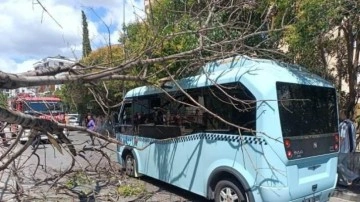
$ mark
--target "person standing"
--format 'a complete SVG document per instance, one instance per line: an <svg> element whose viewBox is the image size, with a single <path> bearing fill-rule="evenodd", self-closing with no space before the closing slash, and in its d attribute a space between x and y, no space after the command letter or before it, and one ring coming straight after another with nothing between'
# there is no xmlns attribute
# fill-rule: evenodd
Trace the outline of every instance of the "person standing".
<svg viewBox="0 0 360 202"><path fill-rule="evenodd" d="M89 113L85 115L84 116L84 123L83 124L85 125L82 125L87 127L88 121L89 123L88 117L92 115Z"/></svg>
<svg viewBox="0 0 360 202"><path fill-rule="evenodd" d="M141 122L141 118L142 120L141 114L138 112L136 112L133 118L133 123L134 127L133 129L135 134L138 134L139 132L139 125Z"/></svg>
<svg viewBox="0 0 360 202"><path fill-rule="evenodd" d="M92 115L89 114L87 117L87 121L86 125L88 130L93 131L95 131L95 125L96 125L94 120L92 116ZM94 139L93 134L90 133L90 137L92 144L93 146L94 144Z"/></svg>
<svg viewBox="0 0 360 202"><path fill-rule="evenodd" d="M41 134L40 136L39 132L34 132L36 133L34 138L32 142L31 143L32 150L35 150L41 142Z"/></svg>
<svg viewBox="0 0 360 202"><path fill-rule="evenodd" d="M356 128L353 122L346 116L344 112L341 112L340 115L340 121L341 121L339 125L340 143L340 152L343 153L350 153L355 152L356 148Z"/></svg>
<svg viewBox="0 0 360 202"><path fill-rule="evenodd" d="M355 152L356 148L356 128L353 122L347 117L343 111L340 114L339 134L340 138L340 150L338 162L338 175L339 173L338 183L341 185L349 186L356 182L357 184L360 178L360 176L352 171L349 167L350 157L351 159L351 154Z"/></svg>

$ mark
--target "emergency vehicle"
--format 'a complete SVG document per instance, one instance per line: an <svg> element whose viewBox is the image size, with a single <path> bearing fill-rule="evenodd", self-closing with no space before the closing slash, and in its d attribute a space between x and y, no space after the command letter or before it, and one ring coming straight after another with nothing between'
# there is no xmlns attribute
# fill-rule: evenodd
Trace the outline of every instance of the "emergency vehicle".
<svg viewBox="0 0 360 202"><path fill-rule="evenodd" d="M52 120L61 123L65 123L65 113L63 105L60 98L52 96L46 97L39 97L26 93L19 93L16 97L10 100L11 105L11 109L17 111L43 119ZM21 135L20 142L25 143L29 138L30 132L30 128L25 128L22 134L19 134L23 126L15 124L11 124L11 133L14 135ZM46 140L49 138L44 134L41 135L41 140ZM68 130L64 128L64 134L68 136ZM57 137L55 134L54 136L56 139Z"/></svg>

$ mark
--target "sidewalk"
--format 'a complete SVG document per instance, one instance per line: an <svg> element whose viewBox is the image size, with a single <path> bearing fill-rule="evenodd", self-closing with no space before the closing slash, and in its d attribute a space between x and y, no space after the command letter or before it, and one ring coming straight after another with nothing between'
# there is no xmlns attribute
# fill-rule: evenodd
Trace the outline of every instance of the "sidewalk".
<svg viewBox="0 0 360 202"><path fill-rule="evenodd" d="M360 187L346 187L338 186L335 191L333 195L330 200L330 202L345 201L352 201L350 202L360 201Z"/></svg>

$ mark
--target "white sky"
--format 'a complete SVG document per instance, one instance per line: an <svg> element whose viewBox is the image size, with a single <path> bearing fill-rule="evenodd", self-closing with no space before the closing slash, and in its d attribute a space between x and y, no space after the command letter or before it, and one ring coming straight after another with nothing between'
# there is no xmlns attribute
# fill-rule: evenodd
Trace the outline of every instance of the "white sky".
<svg viewBox="0 0 360 202"><path fill-rule="evenodd" d="M0 3L0 20L1 24L0 31L0 71L11 73L17 73L32 70L32 64L41 59L50 56L62 55L71 58L81 58L82 52L82 32L81 9L87 14L89 34L93 50L107 44L107 32L106 27L101 20L103 20L107 25L111 27L111 41L113 44L117 42L123 21L123 6L125 2L125 22L135 21L136 17L144 17L143 4L143 0L39 0L54 18L56 22L46 13L40 7L35 0L2 0ZM97 16L101 16L100 20Z"/></svg>

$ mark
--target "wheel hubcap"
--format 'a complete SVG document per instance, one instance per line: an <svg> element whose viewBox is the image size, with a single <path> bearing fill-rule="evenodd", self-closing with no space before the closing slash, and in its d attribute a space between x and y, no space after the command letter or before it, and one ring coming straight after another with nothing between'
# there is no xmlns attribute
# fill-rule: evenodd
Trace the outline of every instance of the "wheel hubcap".
<svg viewBox="0 0 360 202"><path fill-rule="evenodd" d="M226 187L224 188L220 191L220 201L223 202L238 202L239 200L239 198L235 191L232 188Z"/></svg>

